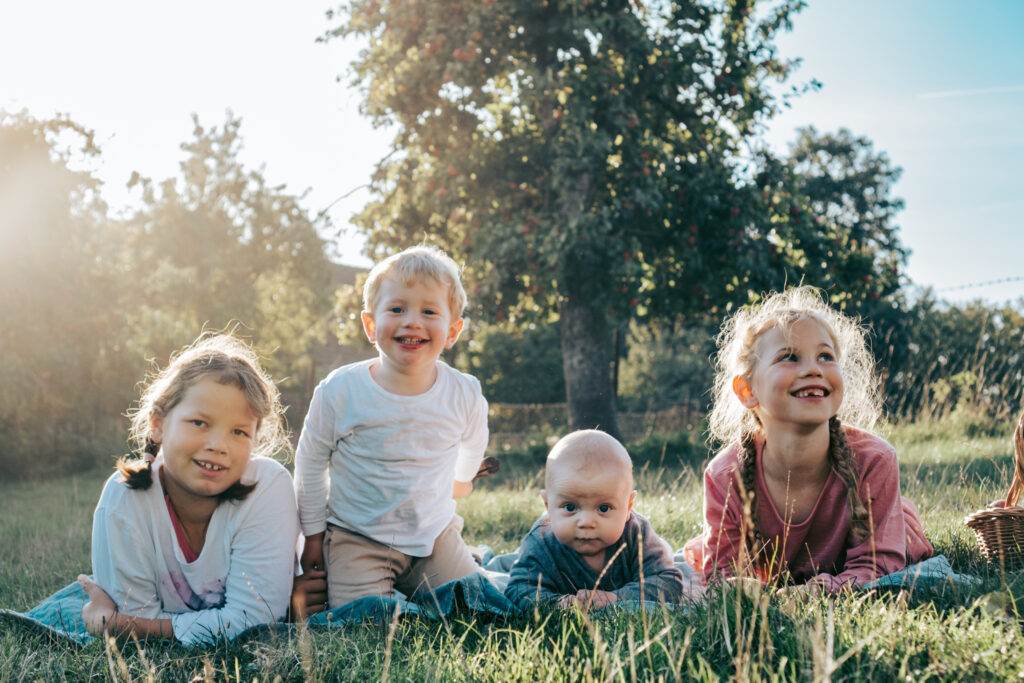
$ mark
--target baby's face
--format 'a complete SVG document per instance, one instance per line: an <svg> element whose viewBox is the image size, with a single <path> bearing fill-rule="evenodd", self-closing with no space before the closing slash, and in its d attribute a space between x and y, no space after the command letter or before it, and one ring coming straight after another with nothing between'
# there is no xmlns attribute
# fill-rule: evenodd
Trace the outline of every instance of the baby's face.
<svg viewBox="0 0 1024 683"><path fill-rule="evenodd" d="M620 467L592 468L563 467L555 476L549 478L548 489L542 492L554 534L559 541L585 557L600 555L621 537L635 497L629 472Z"/></svg>

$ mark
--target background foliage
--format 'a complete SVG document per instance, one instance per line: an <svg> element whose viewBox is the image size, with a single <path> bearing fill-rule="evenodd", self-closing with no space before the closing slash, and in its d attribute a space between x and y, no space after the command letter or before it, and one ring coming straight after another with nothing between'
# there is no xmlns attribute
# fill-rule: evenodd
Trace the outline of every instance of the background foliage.
<svg viewBox="0 0 1024 683"><path fill-rule="evenodd" d="M391 154L379 163L371 182L374 198L356 218L374 258L419 241L439 242L463 262L472 305L465 337L445 359L480 378L494 410L496 432L517 404L550 405L530 440L601 415L666 426L665 414L682 416L666 430L696 428L706 406L713 338L724 314L774 288L799 281L820 286L833 304L863 318L885 379L885 397L892 420L938 417L979 433L990 431L1021 409L1022 305L948 304L908 282L897 220L903 202L892 194L901 169L868 140L849 131L801 130L787 153L772 153L759 137L766 119L804 86L787 82L792 60L773 45L800 3L690 0L659 3L567 0L542 3L397 0L356 0L329 13L330 34L369 39L351 75L363 89L365 114L398 130ZM324 256L334 226L305 209L303 201L239 162L241 120L232 115L215 127L196 122L177 176L165 179L132 178L137 203L125 213L105 207L89 169L102 157L90 131L64 116L41 121L26 113L0 113L0 466L7 477L90 467L123 451L125 420L143 374L206 329L232 329L256 343L281 385L297 430L314 386L333 366L372 353L357 327L360 276Z"/></svg>

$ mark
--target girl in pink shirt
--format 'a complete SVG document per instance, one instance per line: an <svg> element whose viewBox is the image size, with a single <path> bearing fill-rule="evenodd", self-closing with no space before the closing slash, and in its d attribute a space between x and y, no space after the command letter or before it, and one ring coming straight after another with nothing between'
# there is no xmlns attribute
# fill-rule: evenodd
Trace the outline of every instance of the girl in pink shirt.
<svg viewBox="0 0 1024 683"><path fill-rule="evenodd" d="M685 547L688 562L707 577L756 577L762 581L804 583L808 590L831 592L859 586L933 555L914 505L900 494L897 456L890 444L869 432L879 414L878 382L862 328L852 319L829 307L813 287L800 287L769 296L759 307L740 311L727 320L720 335L713 408L708 420L712 437L728 444L705 468L704 532Z"/></svg>

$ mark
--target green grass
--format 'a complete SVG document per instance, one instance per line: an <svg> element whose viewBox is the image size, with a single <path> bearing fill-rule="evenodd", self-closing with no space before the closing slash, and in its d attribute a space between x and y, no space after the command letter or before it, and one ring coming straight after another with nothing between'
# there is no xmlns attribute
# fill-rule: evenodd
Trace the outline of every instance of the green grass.
<svg viewBox="0 0 1024 683"><path fill-rule="evenodd" d="M289 633L265 634L202 651L158 643L93 643L83 648L66 645L6 622L0 622L0 680L78 680L95 677L123 680L396 680L435 681L716 680L727 678L758 680L1006 680L1024 676L1024 645L1016 600L1024 601L1024 574L1003 574L984 562L962 517L1005 493L1012 469L1009 435L972 438L928 425L908 425L887 432L900 454L903 491L918 504L936 550L947 555L956 569L982 578L977 587L902 594L888 591L789 604L767 591L751 595L732 588L712 591L705 603L671 611L606 615L594 620L574 612L497 618L460 612L442 623L402 618L396 623L366 622L328 630L297 629ZM92 511L106 472L44 482L0 485L0 606L26 610L89 568L89 533ZM694 462L692 440L667 438L637 449L637 507L672 545L679 547L699 530L701 511L700 462ZM480 483L471 498L459 503L468 542L489 544L498 552L512 551L543 508L539 496L542 451L504 457L501 473Z"/></svg>

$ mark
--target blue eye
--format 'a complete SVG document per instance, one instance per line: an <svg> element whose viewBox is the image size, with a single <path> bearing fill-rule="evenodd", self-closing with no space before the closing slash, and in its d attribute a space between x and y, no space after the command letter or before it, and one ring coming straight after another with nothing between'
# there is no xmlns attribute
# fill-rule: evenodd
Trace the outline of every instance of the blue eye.
<svg viewBox="0 0 1024 683"><path fill-rule="evenodd" d="M611 505L607 504L603 504L598 507L599 513L600 511L603 515L611 511L612 507Z"/></svg>
<svg viewBox="0 0 1024 683"><path fill-rule="evenodd" d="M205 421L200 419L190 419L189 422L193 425L199 427L205 426Z"/></svg>
<svg viewBox="0 0 1024 683"><path fill-rule="evenodd" d="M235 429L234 432L235 435L246 437L249 437L249 433L245 430L241 429Z"/></svg>
<svg viewBox="0 0 1024 683"><path fill-rule="evenodd" d="M393 306L395 307L391 307L387 310L391 313L397 314L402 312L402 308L401 307Z"/></svg>
<svg viewBox="0 0 1024 683"><path fill-rule="evenodd" d="M819 355L819 360L826 362L834 362L835 359L832 353L824 352Z"/></svg>
<svg viewBox="0 0 1024 683"><path fill-rule="evenodd" d="M563 509L570 513L575 511L577 506L575 504L571 503L566 503L562 505Z"/></svg>

